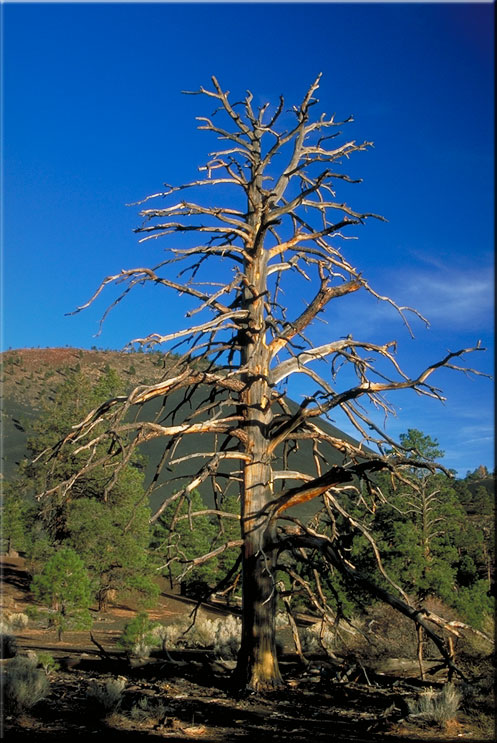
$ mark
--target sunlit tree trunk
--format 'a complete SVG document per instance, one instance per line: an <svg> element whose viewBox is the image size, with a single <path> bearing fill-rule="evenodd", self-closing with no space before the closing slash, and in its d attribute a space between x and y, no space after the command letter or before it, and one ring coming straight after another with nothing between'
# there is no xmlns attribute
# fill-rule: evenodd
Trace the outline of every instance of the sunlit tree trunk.
<svg viewBox="0 0 497 743"><path fill-rule="evenodd" d="M274 688L282 684L276 653L275 615L276 611L275 560L273 535L267 521L265 507L273 495L272 473L269 450L272 415L271 404L271 389L269 385L269 356L264 330L265 317L264 302L267 280L267 254L262 243L255 240L252 252L252 260L246 267L247 281L243 299L248 315L246 326L240 335L242 368L246 368L244 379L246 386L241 395L245 416L246 452L252 459L244 465L241 524L243 542L242 559L242 639L236 674L240 687L257 691ZM251 219L255 235L262 219L257 179L255 177L251 200L257 206Z"/></svg>

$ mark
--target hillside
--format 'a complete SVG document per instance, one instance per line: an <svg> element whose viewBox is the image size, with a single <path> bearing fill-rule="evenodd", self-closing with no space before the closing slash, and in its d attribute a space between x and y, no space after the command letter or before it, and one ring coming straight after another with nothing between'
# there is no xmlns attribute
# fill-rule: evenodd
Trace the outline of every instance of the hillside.
<svg viewBox="0 0 497 743"><path fill-rule="evenodd" d="M1 354L3 398L2 405L2 420L4 444L2 455L2 475L8 480L15 472L16 465L26 454L26 423L48 402L53 401L58 386L70 370L81 372L95 383L106 367L114 369L126 382L129 390L139 384L159 382L164 372L163 356L159 353L148 353L90 350L70 348L49 348L11 350ZM139 417L152 417L160 413L162 419L176 407L181 398L181 393L174 393L168 397L166 407L161 411L162 401L158 400L147 404ZM164 441L154 440L142 448L147 459L146 480L150 482L163 450ZM310 444L303 444L289 459L289 468L307 471L312 460L312 452ZM178 479L190 472L188 463L177 465L171 476L171 484L161 478L166 493L178 486ZM323 419L319 424L330 434L351 441L353 440ZM330 465L341 463L341 455L328 446L323 449ZM178 456L188 454L195 450L196 443L193 436L178 452ZM190 408L200 407L203 396L200 391L191 396ZM210 501L210 487L200 488L205 500ZM203 436L207 448L214 445L213 437ZM165 494L158 492L152 502L153 507ZM291 408L296 404L288 400Z"/></svg>
<svg viewBox="0 0 497 743"><path fill-rule="evenodd" d="M161 354L126 353L117 351L86 350L71 348L38 348L10 350L0 354L1 366L3 447L1 468L3 476L8 479L14 474L16 463L25 456L25 423L41 409L43 405L53 399L57 388L69 370L80 371L96 382L107 364L116 370L122 378L128 380L130 389L140 383L152 383L159 380L163 372Z"/></svg>
<svg viewBox="0 0 497 743"><path fill-rule="evenodd" d="M69 371L79 371L95 383L108 367L114 369L125 382L129 391L139 384L152 384L160 381L164 373L163 355L158 352L147 353L106 350L67 348L38 348L10 350L0 354L1 368L2 400L1 414L3 439L1 469L3 478L10 479L15 473L16 465L26 454L26 424L48 403L53 400L58 386L64 379ZM164 442L159 439L146 445L142 450L147 459L146 475L147 485L152 477L163 450ZM151 418L160 413L161 420L180 402L181 394L177 393L169 396L166 407L162 409L162 399L147 404L141 415ZM465 480L471 501L478 487L483 486L493 501L495 490L495 478L488 475ZM165 492L158 492L152 502L153 507L172 488L178 488L178 479L190 472L191 463L184 463L176 466L170 484L161 477ZM291 456L288 468L306 471L312 458L310 445L303 444ZM319 423L325 431L351 442L351 438L321 418ZM341 455L329 446L324 449L329 465L341 463ZM196 442L192 436L180 453L185 456L195 450ZM190 402L191 408L199 407L203 396L196 392ZM210 487L200 487L205 500L210 501ZM214 445L212 437L204 436L205 446ZM466 507L471 514L473 508L466 499ZM473 518L479 518L479 508ZM288 400L290 407L297 406Z"/></svg>
<svg viewBox="0 0 497 743"><path fill-rule="evenodd" d="M55 391L67 370L80 370L96 379L101 375L106 364L112 367L124 378L128 379L130 389L137 384L157 381L161 378L163 371L162 355L158 353L146 353L105 350L86 350L67 347L63 348L31 348L11 350L1 353L3 397L6 403L13 401L35 407L39 407L43 400L49 398Z"/></svg>

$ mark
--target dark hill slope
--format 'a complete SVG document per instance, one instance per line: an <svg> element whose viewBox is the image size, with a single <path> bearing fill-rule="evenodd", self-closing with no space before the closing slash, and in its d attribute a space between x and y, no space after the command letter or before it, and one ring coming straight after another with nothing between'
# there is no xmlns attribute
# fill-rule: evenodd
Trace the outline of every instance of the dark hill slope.
<svg viewBox="0 0 497 743"><path fill-rule="evenodd" d="M86 350L71 348L12 349L0 354L1 368L2 401L1 410L2 436L3 443L1 468L3 475L7 479L13 476L17 464L26 454L26 424L39 413L43 406L53 400L58 386L64 379L69 371L80 371L94 381L98 379L107 365L116 370L123 379L127 380L127 386L131 389L139 383L152 383L160 380L163 373L162 357L158 354L128 353L113 351Z"/></svg>
<svg viewBox="0 0 497 743"><path fill-rule="evenodd" d="M162 357L159 353L131 353L64 348L60 349L23 349L2 353L2 382L3 390L2 413L3 437L2 468L4 477L8 479L14 476L16 465L26 454L26 429L29 425L29 419L36 416L43 406L55 398L58 387L70 370L79 371L96 381L107 366L118 371L130 390L139 383L153 383L160 380L164 372ZM183 485L186 477L196 473L205 462L205 458L195 457L162 472L158 482L159 488L153 496L151 506L155 507L166 497ZM147 404L141 412L140 418L166 421L182 400L182 393L176 392L168 397L166 407L160 399ZM185 437L184 443L175 453L176 458L186 457L194 453L211 451L219 444L211 434L200 437ZM288 468L313 473L312 446L305 441L289 456ZM164 450L164 440L158 439L145 445L142 449L147 461L146 472L146 484L150 482ZM185 414L200 408L207 395L201 390L195 393L184 408ZM329 466L341 463L342 455L331 447L326 445L321 448ZM351 438L324 420L318 422L329 435L351 441ZM212 485L209 481L198 488L208 504L212 499ZM237 465L233 463L222 471L225 475L237 469ZM229 493L237 493L238 487L236 481L231 483ZM283 468L281 460L275 462L275 469ZM227 478L220 477L220 484L228 483ZM291 408L296 409L296 404L288 400ZM280 479L277 483L279 489L283 483Z"/></svg>

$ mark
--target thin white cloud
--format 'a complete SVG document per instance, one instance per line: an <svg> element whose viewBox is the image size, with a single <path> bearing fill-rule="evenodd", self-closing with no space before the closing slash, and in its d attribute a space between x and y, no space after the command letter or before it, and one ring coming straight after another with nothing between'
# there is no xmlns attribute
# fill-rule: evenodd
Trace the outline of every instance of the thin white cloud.
<svg viewBox="0 0 497 743"><path fill-rule="evenodd" d="M443 329L449 324L451 333L466 330L489 330L493 327L494 309L494 278L492 268L469 271L460 270L437 266L430 270L406 267L387 277L381 288L372 283L372 288L380 294L387 294L400 306L408 306L420 312L428 321L433 328ZM346 334L352 332L355 337L366 337L372 332L377 332L379 327L385 329L388 324L391 333L403 322L390 303L376 300L362 292L349 297L342 298L336 303L332 302L322 318L330 323L335 334L338 328ZM423 324L413 313L406 311L405 316L416 334ZM327 330L316 322L315 331L319 339L327 334Z"/></svg>
<svg viewBox="0 0 497 743"><path fill-rule="evenodd" d="M483 325L488 326L493 322L494 282L492 271L488 269L479 271L467 272L448 270L428 274L421 271L410 272L402 278L405 290L418 310L432 323L440 324L450 322L453 328L461 329Z"/></svg>

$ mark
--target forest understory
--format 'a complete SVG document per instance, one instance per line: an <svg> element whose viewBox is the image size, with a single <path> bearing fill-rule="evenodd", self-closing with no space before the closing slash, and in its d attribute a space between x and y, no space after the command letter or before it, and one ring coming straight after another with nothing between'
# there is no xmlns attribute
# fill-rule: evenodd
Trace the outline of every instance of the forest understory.
<svg viewBox="0 0 497 743"><path fill-rule="evenodd" d="M17 656L2 660L3 672L19 657L53 658L45 667L48 684L46 696L29 709L5 712L3 736L14 739L97 736L123 739L150 736L176 741L194 739L214 742L243 740L278 741L290 738L294 741L314 740L357 741L419 741L494 740L492 657L476 653L460 659L474 679L472 688L456 683L461 702L454 717L439 724L412 713L413 706L429 692L437 696L444 687L447 671L439 671L420 682L415 663L407 658L369 661L351 656L332 659L321 653L308 654L308 665L304 668L293 650L290 637L282 637L280 662L285 688L272 694L233 696L231 676L235 661L221 659L210 649L177 649L167 653L156 651L147 659L131 659L115 644L120 632L134 612L132 607L111 604L107 612L96 614L92 631L67 632L59 642L54 631L36 627L36 621L16 633ZM3 608L5 613L20 612L30 603L29 580L22 558L3 557ZM189 616L196 602L163 592L157 606L149 616L166 624ZM215 606L205 606L202 612L213 617L227 612Z"/></svg>

